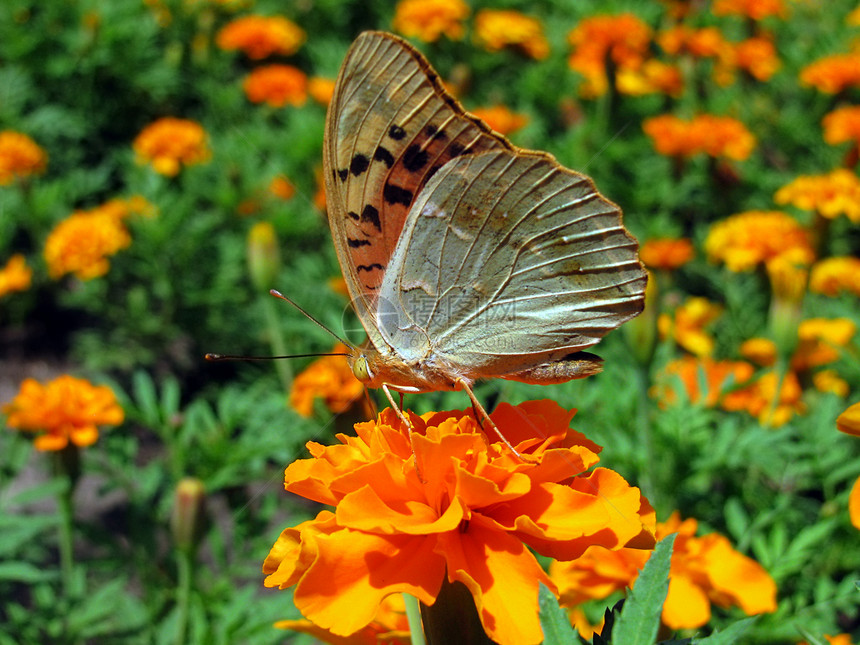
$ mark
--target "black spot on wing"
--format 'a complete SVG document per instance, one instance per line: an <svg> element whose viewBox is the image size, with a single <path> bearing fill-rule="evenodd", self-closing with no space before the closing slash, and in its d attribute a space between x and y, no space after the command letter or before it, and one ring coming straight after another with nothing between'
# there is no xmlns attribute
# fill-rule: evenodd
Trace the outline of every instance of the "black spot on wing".
<svg viewBox="0 0 860 645"><path fill-rule="evenodd" d="M342 182L345 182L348 176L348 169L341 169L336 171L336 175L339 177Z"/></svg>
<svg viewBox="0 0 860 645"><path fill-rule="evenodd" d="M401 127L397 125L393 125L389 127L388 136L395 140L402 140L406 135L405 130Z"/></svg>
<svg viewBox="0 0 860 645"><path fill-rule="evenodd" d="M361 222L366 223L368 222L373 225L376 229L381 231L381 226L378 209L367 203L362 211L361 216Z"/></svg>
<svg viewBox="0 0 860 645"><path fill-rule="evenodd" d="M374 161L382 161L390 169L393 165L395 160L393 156L389 150L379 145L374 153Z"/></svg>
<svg viewBox="0 0 860 645"><path fill-rule="evenodd" d="M392 184L386 183L383 189L383 197L387 204L401 204L408 207L411 203L413 198L413 192L403 188Z"/></svg>
<svg viewBox="0 0 860 645"><path fill-rule="evenodd" d="M352 211L350 211L347 213L350 218L356 221L360 221L360 216L356 213Z"/></svg>
<svg viewBox="0 0 860 645"><path fill-rule="evenodd" d="M461 144L457 142L453 142L447 149L448 153L450 154L451 158L457 157L463 154L466 148Z"/></svg>
<svg viewBox="0 0 860 645"><path fill-rule="evenodd" d="M446 133L435 125L431 124L426 126L425 131L426 135L434 139L440 139L438 140L446 139L447 137Z"/></svg>
<svg viewBox="0 0 860 645"><path fill-rule="evenodd" d="M370 163L368 157L358 152L352 159L350 163L349 171L356 177L366 171Z"/></svg>
<svg viewBox="0 0 860 645"><path fill-rule="evenodd" d="M369 272L375 270L384 270L384 266L378 263L374 263L369 265L356 265L356 271L358 272L365 271Z"/></svg>
<svg viewBox="0 0 860 645"><path fill-rule="evenodd" d="M427 164L429 157L427 150L422 150L420 146L416 144L412 144L405 150L403 157L403 166L410 172L417 172Z"/></svg>
<svg viewBox="0 0 860 645"><path fill-rule="evenodd" d="M354 248L371 245L370 241L365 239L359 239L347 238L347 242L349 247Z"/></svg>

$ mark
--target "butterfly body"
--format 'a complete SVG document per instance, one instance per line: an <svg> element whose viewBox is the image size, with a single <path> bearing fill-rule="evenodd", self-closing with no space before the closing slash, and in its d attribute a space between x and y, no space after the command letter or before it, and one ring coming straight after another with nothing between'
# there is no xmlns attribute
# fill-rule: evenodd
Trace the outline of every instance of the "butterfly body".
<svg viewBox="0 0 860 645"><path fill-rule="evenodd" d="M461 389L482 378L503 378L533 383L556 383L600 372L600 358L580 351L598 342L606 333L642 311L646 276L637 254L637 243L622 226L619 208L599 194L588 177L562 167L547 153L519 149L467 112L445 90L423 56L401 38L380 32L365 32L354 43L341 69L327 117L324 160L329 219L338 256L354 307L368 335L368 343L349 357L355 374L373 388L385 386L404 392Z"/></svg>

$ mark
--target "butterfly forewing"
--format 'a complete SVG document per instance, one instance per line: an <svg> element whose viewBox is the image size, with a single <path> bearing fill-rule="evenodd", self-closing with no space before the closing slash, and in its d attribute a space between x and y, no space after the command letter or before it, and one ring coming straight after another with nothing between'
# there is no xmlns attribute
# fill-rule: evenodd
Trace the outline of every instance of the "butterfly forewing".
<svg viewBox="0 0 860 645"><path fill-rule="evenodd" d="M408 362L426 356L429 347L439 363L451 363L466 377L502 376L561 359L565 355L595 344L605 333L641 312L646 279L634 239L622 227L620 209L600 195L588 177L560 167L551 156L540 153L501 150L453 160L437 173L420 194L407 221L381 291L388 315L380 318L382 335Z"/></svg>
<svg viewBox="0 0 860 645"><path fill-rule="evenodd" d="M510 150L511 145L478 120L468 116L445 90L425 59L408 43L392 35L379 32L366 32L357 39L347 55L338 79L326 122L324 159L329 219L340 263L356 309L374 344L379 345L375 315L378 293L410 208L429 179L451 159L495 149Z"/></svg>

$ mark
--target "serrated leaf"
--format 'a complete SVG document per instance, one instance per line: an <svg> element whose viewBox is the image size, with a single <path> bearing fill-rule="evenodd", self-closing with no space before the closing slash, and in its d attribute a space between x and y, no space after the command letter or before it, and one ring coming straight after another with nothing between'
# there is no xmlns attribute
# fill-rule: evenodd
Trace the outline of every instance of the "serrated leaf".
<svg viewBox="0 0 860 645"><path fill-rule="evenodd" d="M676 535L673 533L659 542L643 568L626 600L613 629L612 642L627 645L650 645L654 643L660 624L662 607L668 592L668 580L673 546Z"/></svg>
<svg viewBox="0 0 860 645"><path fill-rule="evenodd" d="M576 641L577 637L565 610L560 607L554 595L545 585L541 583L539 597L539 617L544 636L543 645L568 645Z"/></svg>
<svg viewBox="0 0 860 645"><path fill-rule="evenodd" d="M757 619L758 618L754 616L739 620L721 631L717 631L706 637L699 639L693 639L693 645L729 645L739 642L739 639L747 633Z"/></svg>

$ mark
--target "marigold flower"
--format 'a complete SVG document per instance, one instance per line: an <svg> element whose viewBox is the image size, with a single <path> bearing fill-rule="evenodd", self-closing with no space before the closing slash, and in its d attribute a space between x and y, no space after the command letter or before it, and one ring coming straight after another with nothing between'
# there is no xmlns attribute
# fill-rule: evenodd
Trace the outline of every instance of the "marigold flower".
<svg viewBox="0 0 860 645"><path fill-rule="evenodd" d="M750 211L734 215L711 226L704 245L706 252L711 260L724 262L731 271L737 272L750 270L761 263L765 263L785 253L791 253L793 258L802 258L807 265L813 261L814 255L808 233L797 221L784 213L777 211Z"/></svg>
<svg viewBox="0 0 860 645"><path fill-rule="evenodd" d="M216 38L217 45L224 50L242 50L250 59L259 60L275 54L287 56L294 54L304 42L306 37L305 32L293 22L282 16L272 16L250 15L235 19L220 30Z"/></svg>
<svg viewBox="0 0 860 645"><path fill-rule="evenodd" d="M645 265L651 269L675 270L688 263L694 256L694 249L691 241L686 238L660 238L649 240L642 245L639 252L640 258Z"/></svg>
<svg viewBox="0 0 860 645"><path fill-rule="evenodd" d="M293 380L290 392L289 399L291 407L303 417L310 417L313 412L313 403L315 398L323 398L327 407L334 413L343 413L364 395L364 385L356 379L345 358L340 356L323 356L313 362ZM332 353L347 353L348 349L340 343L332 349Z"/></svg>
<svg viewBox="0 0 860 645"><path fill-rule="evenodd" d="M536 19L513 10L497 10L483 9L476 14L474 28L476 41L488 51L493 52L506 48L515 48L530 57L538 60L546 58L549 54L549 44L545 38L543 28L540 22Z"/></svg>
<svg viewBox="0 0 860 645"><path fill-rule="evenodd" d="M25 257L21 254L14 254L0 271L0 298L12 292L21 291L25 291L30 287L32 275L32 271L27 265Z"/></svg>
<svg viewBox="0 0 860 645"><path fill-rule="evenodd" d="M852 525L860 531L860 477L855 482L849 496L849 515ZM850 645L850 641L848 641L848 645Z"/></svg>
<svg viewBox="0 0 860 645"><path fill-rule="evenodd" d="M463 21L469 16L470 8L461 0L401 0L397 4L393 21L394 30L408 37L413 37L425 42L436 42L443 34L450 39L461 39L464 34Z"/></svg>
<svg viewBox="0 0 860 645"><path fill-rule="evenodd" d="M840 634L833 636L828 635L824 633L823 637L829 645L854 645L852 638L850 634ZM810 645L805 641L801 641L796 645Z"/></svg>
<svg viewBox="0 0 860 645"><path fill-rule="evenodd" d="M785 424L796 414L803 414L806 410L805 404L801 401L802 389L795 373L790 371L783 376L779 391L778 401L773 402L777 395L778 373L771 371L762 375L750 384L727 393L721 402L721 407L728 411L744 411L756 418L763 425L778 427Z"/></svg>
<svg viewBox="0 0 860 645"><path fill-rule="evenodd" d="M370 623L382 599L393 593L407 592L432 606L445 579L462 582L471 592L487 635L502 645L538 643L543 639L537 615L539 582L554 587L528 548L561 560L579 557L588 546L653 548L653 511L638 490L608 469L588 470L597 463L599 447L568 427L573 414L550 401L531 401L515 407L502 403L491 418L524 458L515 456L503 443L485 435L471 415L464 412L440 412L411 417L414 428L410 439L395 412L386 408L375 421L355 424L357 437L337 435L342 445L327 447L309 441L312 458L293 462L285 472L286 490L337 508L335 513L323 511L314 519L283 531L264 564L267 586L284 588L296 585L293 601L306 618L337 635L350 635Z"/></svg>
<svg viewBox="0 0 860 645"><path fill-rule="evenodd" d="M714 157L724 157L736 160L746 160L756 145L756 139L741 122L729 117L723 117L705 114L696 117L689 122L669 114L648 118L643 123L643 131L652 138L657 152L664 155L679 157L691 157L701 153Z"/></svg>
<svg viewBox="0 0 860 645"><path fill-rule="evenodd" d="M330 102L333 95L335 80L333 79L318 77L312 77L308 79L307 91L311 98L318 103L327 106Z"/></svg>
<svg viewBox="0 0 860 645"><path fill-rule="evenodd" d="M812 266L809 285L810 291L831 296L835 296L844 291L860 296L860 258L849 256L842 257L832 257L821 260Z"/></svg>
<svg viewBox="0 0 860 645"><path fill-rule="evenodd" d="M288 178L282 175L276 175L271 181L268 188L269 192L280 199L285 201L290 199L297 193L295 188Z"/></svg>
<svg viewBox="0 0 860 645"><path fill-rule="evenodd" d="M206 162L212 156L208 147L206 132L197 122L170 117L164 117L145 127L134 140L133 147L139 163L151 163L155 171L166 176L175 176L179 171L182 164L189 165Z"/></svg>
<svg viewBox="0 0 860 645"><path fill-rule="evenodd" d="M811 318L801 322L798 329L799 343L791 360L792 369L801 372L838 360L840 356L840 350L848 346L857 331L857 326L852 320L845 318L828 319L824 318Z"/></svg>
<svg viewBox="0 0 860 645"><path fill-rule="evenodd" d="M293 66L280 64L274 64L255 68L243 81L243 89L249 101L256 103L264 102L273 107L282 107L288 104L299 107L307 101L307 78L304 72Z"/></svg>
<svg viewBox="0 0 860 645"><path fill-rule="evenodd" d="M832 219L843 213L854 223L860 223L860 179L851 171L843 168L839 168L823 175L800 176L776 192L774 200L779 204L790 204L805 210L813 210L825 217Z"/></svg>
<svg viewBox="0 0 860 645"><path fill-rule="evenodd" d="M847 381L840 377L836 371L827 369L816 372L813 376L813 384L818 391L827 393L831 393L841 397L846 397L850 391L850 387Z"/></svg>
<svg viewBox="0 0 860 645"><path fill-rule="evenodd" d="M63 375L44 385L33 379L24 380L18 393L12 401L2 406L2 411L7 415L6 426L24 431L43 432L35 440L36 450L49 451L63 450L70 442L80 447L90 446L98 439L98 425L117 425L123 422L124 414L111 389L106 386L93 386L89 381Z"/></svg>
<svg viewBox="0 0 860 645"><path fill-rule="evenodd" d="M276 622L274 626L281 629L291 630L310 635L322 642L338 645L377 645L381 643L388 645L412 645L411 634L405 610L405 603L401 594L388 596L381 601L379 609L372 622L362 629L346 638L337 635L316 625L308 620L285 620Z"/></svg>
<svg viewBox="0 0 860 645"><path fill-rule="evenodd" d="M519 130L528 123L528 118L526 115L513 112L503 105L500 104L489 107L471 109L471 113L484 121L494 130L504 135L508 135Z"/></svg>
<svg viewBox="0 0 860 645"><path fill-rule="evenodd" d="M618 69L616 73L616 86L619 93L632 96L640 96L649 94L660 93L674 97L678 97L682 94L684 86L682 74L679 68L655 59L647 59L637 68L623 67Z"/></svg>
<svg viewBox="0 0 860 645"><path fill-rule="evenodd" d="M47 163L47 154L31 138L24 134L14 131L6 130L0 132L0 186L10 185L16 178L24 178L31 175L44 173Z"/></svg>
<svg viewBox="0 0 860 645"><path fill-rule="evenodd" d="M674 311L674 319L665 314L661 315L658 321L658 328L663 339L670 336L685 350L699 357L709 356L713 353L714 341L710 334L705 331L705 327L718 318L722 312L722 307L700 297L692 297Z"/></svg>
<svg viewBox="0 0 860 645"><path fill-rule="evenodd" d="M658 33L656 39L658 44L668 55L675 56L686 53L694 57L707 58L712 58L724 55L731 46L724 38L718 27L707 27L698 29L685 25L676 25Z"/></svg>
<svg viewBox="0 0 860 645"><path fill-rule="evenodd" d="M783 0L714 0L712 10L715 15L737 15L746 17L756 20L761 20L770 16L776 16L782 18L786 16L786 7Z"/></svg>
<svg viewBox="0 0 860 645"><path fill-rule="evenodd" d="M727 538L714 532L697 538L697 520L690 518L682 522L677 511L665 522L657 525L658 539L677 531L670 567L669 589L662 611L662 622L672 629L698 628L710 620L712 603L721 607L739 606L748 616L776 611L776 585L768 573L752 559L734 550ZM599 599L633 585L650 554L629 549L609 551L599 546L592 546L579 559L569 562L552 562L549 575L558 586L562 604L570 606L592 599Z"/></svg>
<svg viewBox="0 0 860 645"><path fill-rule="evenodd" d="M860 86L860 53L837 54L823 58L804 67L800 73L800 80L802 84L814 87L820 91L831 94L839 93L849 87Z"/></svg>
<svg viewBox="0 0 860 645"><path fill-rule="evenodd" d="M764 367L772 367L776 362L778 354L776 344L770 339L757 337L749 339L743 342L739 348L739 352L741 356L757 365Z"/></svg>
<svg viewBox="0 0 860 645"><path fill-rule="evenodd" d="M781 66L774 44L768 37L752 37L735 45L733 61L735 66L747 72L753 77L760 81L768 81Z"/></svg>
<svg viewBox="0 0 860 645"><path fill-rule="evenodd" d="M580 93L590 97L600 96L606 92L608 82L606 74L607 63L611 61L617 69L639 69L648 56L652 30L646 23L631 12L617 15L600 15L581 20L575 28L568 33L568 42L574 48L568 60L570 68L584 75L586 82Z"/></svg>
<svg viewBox="0 0 860 645"><path fill-rule="evenodd" d="M131 238L122 220L100 212L77 211L56 225L47 238L45 243L44 254L49 274L53 279L57 279L68 273L74 273L80 280L88 280L105 275L111 266L107 257L130 245Z"/></svg>
<svg viewBox="0 0 860 645"><path fill-rule="evenodd" d="M685 356L668 363L656 386L651 392L653 396L659 397L664 404L673 404L678 398L673 386L676 377L680 379L689 400L694 403L700 403L706 407L715 407L729 388L748 382L752 377L755 371L752 365L742 361L716 360L706 357ZM702 382L708 389L704 392L700 391Z"/></svg>
<svg viewBox="0 0 860 645"><path fill-rule="evenodd" d="M843 412L836 420L837 430L844 433L860 437L860 402L852 405Z"/></svg>
<svg viewBox="0 0 860 645"><path fill-rule="evenodd" d="M836 109L824 116L822 123L824 132L823 137L828 144L835 145L845 142L851 142L856 146L860 146L860 106L845 106Z"/></svg>

